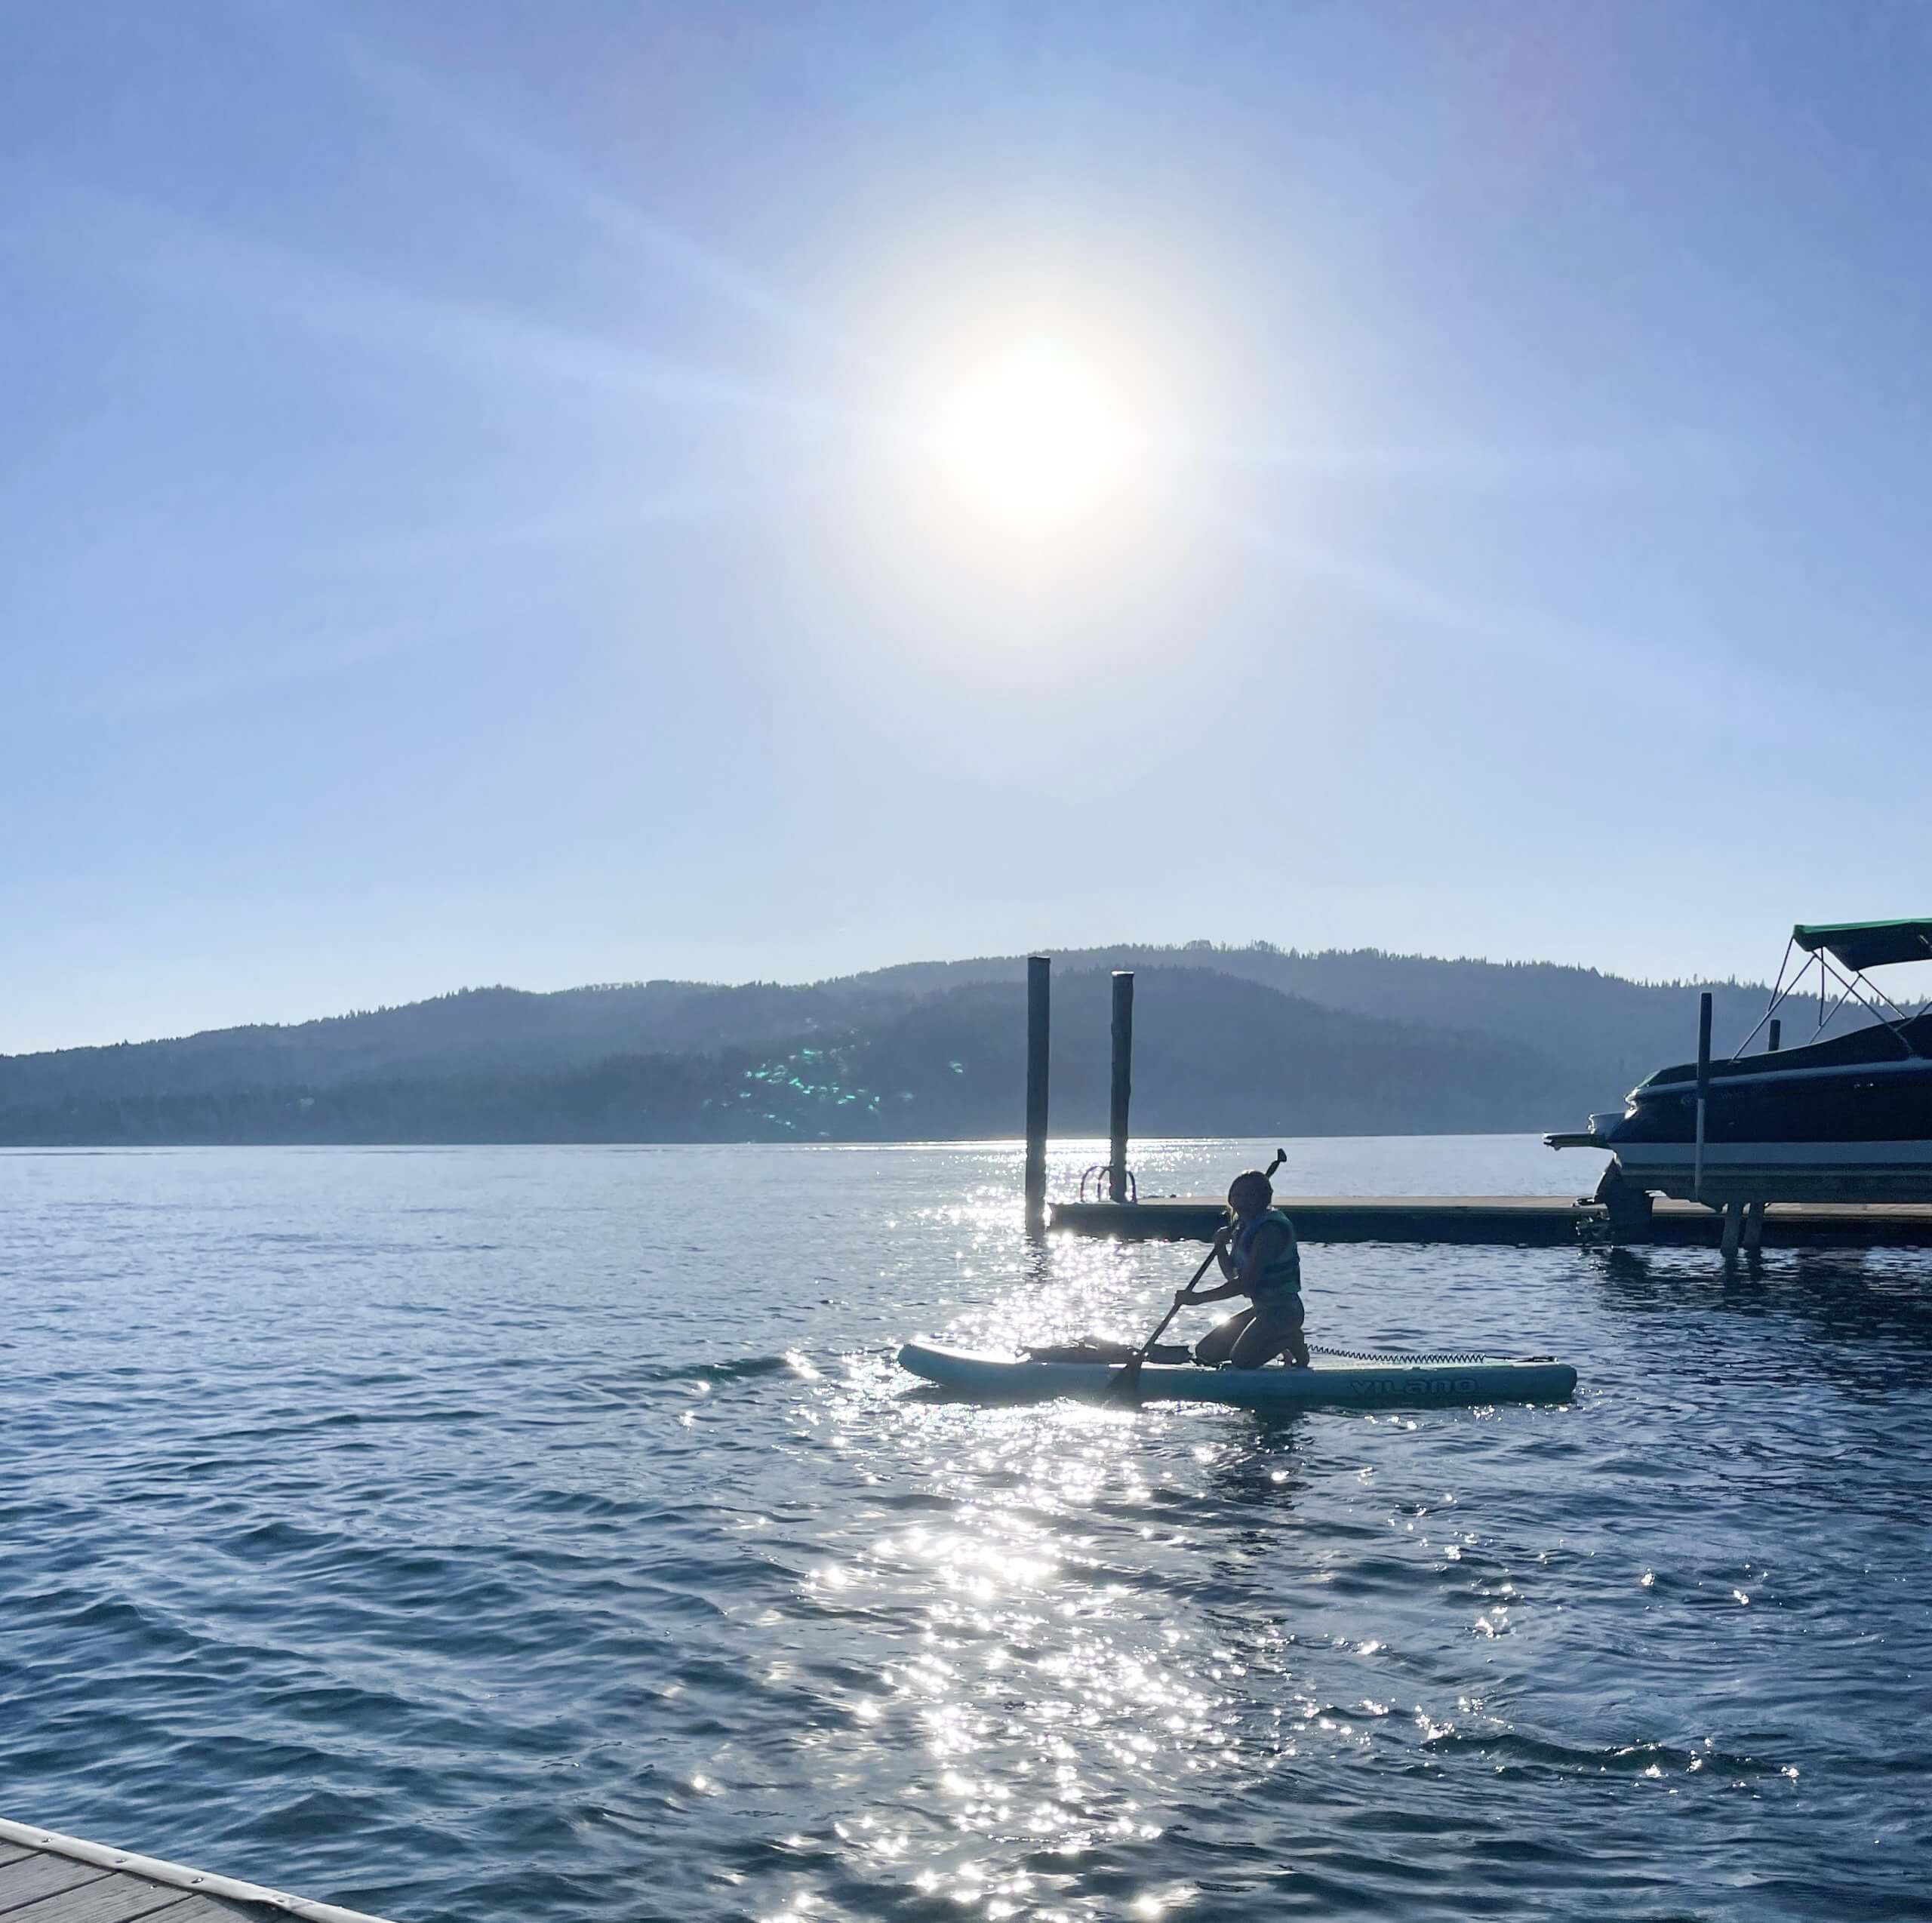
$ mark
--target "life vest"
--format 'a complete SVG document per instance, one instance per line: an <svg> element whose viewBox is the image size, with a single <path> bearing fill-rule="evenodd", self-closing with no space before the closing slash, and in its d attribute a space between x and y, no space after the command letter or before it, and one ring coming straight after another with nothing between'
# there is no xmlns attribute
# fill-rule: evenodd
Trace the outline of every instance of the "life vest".
<svg viewBox="0 0 1932 1923"><path fill-rule="evenodd" d="M1231 1252L1238 1275L1244 1271L1254 1238L1264 1227L1278 1224L1285 1232L1284 1245L1272 1259L1254 1285L1254 1295L1284 1294L1300 1296L1301 1281L1298 1246L1290 1220L1281 1211L1270 1208L1241 1229L1236 1237Z"/></svg>

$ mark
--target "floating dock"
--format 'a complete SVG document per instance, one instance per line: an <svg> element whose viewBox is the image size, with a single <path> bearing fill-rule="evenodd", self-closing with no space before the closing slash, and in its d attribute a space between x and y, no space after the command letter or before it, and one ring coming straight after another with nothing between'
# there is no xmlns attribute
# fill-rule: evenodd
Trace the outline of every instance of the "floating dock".
<svg viewBox="0 0 1932 1923"><path fill-rule="evenodd" d="M0 1818L0 1917L6 1923L266 1923L291 1915L313 1923L383 1923L366 1914Z"/></svg>
<svg viewBox="0 0 1932 1923"><path fill-rule="evenodd" d="M1690 1202L1659 1200L1647 1226L1608 1232L1608 1216L1603 1207L1558 1197L1278 1197L1274 1205L1290 1215L1300 1238L1306 1242L1382 1242L1555 1247L1595 1240L1627 1246L1718 1246L1724 1229L1722 1212ZM1781 1248L1932 1248L1932 1205L1804 1205L1774 1203L1764 1211L1763 1245ZM1137 1201L1077 1201L1055 1203L1049 1209L1049 1227L1084 1235L1121 1238L1210 1241L1227 1217L1222 1202L1214 1197L1174 1197Z"/></svg>

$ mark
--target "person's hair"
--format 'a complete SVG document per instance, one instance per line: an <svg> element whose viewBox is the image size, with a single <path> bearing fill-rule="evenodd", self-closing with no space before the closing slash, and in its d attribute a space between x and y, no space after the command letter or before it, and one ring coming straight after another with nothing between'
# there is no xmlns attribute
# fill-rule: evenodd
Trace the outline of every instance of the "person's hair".
<svg viewBox="0 0 1932 1923"><path fill-rule="evenodd" d="M1272 1184L1268 1175L1260 1169L1246 1171L1237 1176L1230 1185L1230 1193L1247 1185L1257 1185L1266 1204L1272 1202Z"/></svg>

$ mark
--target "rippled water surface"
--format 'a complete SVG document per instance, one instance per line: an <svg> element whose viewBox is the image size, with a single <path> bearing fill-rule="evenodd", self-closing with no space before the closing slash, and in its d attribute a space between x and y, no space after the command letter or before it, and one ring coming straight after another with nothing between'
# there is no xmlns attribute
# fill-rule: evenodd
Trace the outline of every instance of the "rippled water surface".
<svg viewBox="0 0 1932 1923"><path fill-rule="evenodd" d="M1013 1341L1149 1326L1192 1263L1187 1248L1025 1242L1016 1225L1017 1150L528 1149L0 1155L0 1812L424 1923L457 1919L1388 1917L1889 1917L1928 1913L1932 1639L1932 1257L1780 1255L1727 1281L1712 1256L1366 1246L1308 1251L1311 1334L1318 1340L1555 1350L1582 1374L1569 1407L1275 1417L1217 1408L983 1409L927 1398L893 1367L895 1342L912 1332ZM1596 1172L1515 1138L1300 1143L1288 1174L1305 1192L1566 1192ZM1198 1190L1259 1158L1254 1146L1192 1143L1142 1151L1147 1188Z"/></svg>

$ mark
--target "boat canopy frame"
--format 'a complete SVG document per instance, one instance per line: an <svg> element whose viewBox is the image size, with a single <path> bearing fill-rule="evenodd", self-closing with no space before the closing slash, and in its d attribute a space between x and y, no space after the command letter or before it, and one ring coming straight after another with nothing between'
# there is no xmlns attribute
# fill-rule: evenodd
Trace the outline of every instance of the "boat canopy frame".
<svg viewBox="0 0 1932 1923"><path fill-rule="evenodd" d="M1815 967L1818 976L1819 1016L1813 1039L1820 1038L1842 1008L1854 1001L1892 1035L1905 1057L1915 1058L1920 1052L1905 1030L1932 999L1917 1011L1907 1011L1866 977L1867 968L1932 958L1932 918L1881 922L1795 925L1765 1010L1730 1059L1740 1059L1781 1006L1798 991ZM1802 950L1804 958L1792 971L1794 952Z"/></svg>

